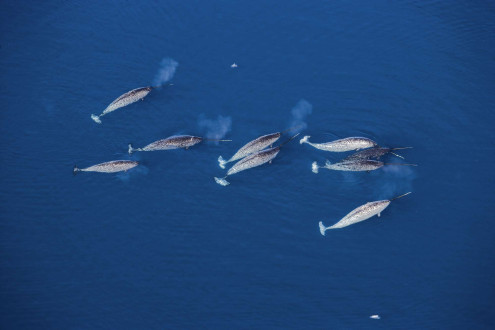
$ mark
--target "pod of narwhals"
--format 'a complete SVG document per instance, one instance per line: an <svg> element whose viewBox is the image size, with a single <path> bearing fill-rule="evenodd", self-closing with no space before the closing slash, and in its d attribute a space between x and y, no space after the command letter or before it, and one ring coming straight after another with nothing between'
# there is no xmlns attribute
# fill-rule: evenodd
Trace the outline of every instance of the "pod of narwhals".
<svg viewBox="0 0 495 330"><path fill-rule="evenodd" d="M186 135L176 135L178 136L173 136L153 142L141 148L133 148L131 144L128 145L128 153L131 154L138 151L152 151L178 149L181 148L187 149L203 141L232 141L230 140L209 139L201 137ZM154 87L149 86L134 89L121 95L106 107L100 115L96 115L92 114L91 117L96 123L101 124L102 122L100 118L118 109L144 99L151 91ZM116 160L98 164L84 168L79 168L74 165L73 174L75 175L79 172L87 172L114 173L129 170L139 165L138 161Z"/></svg>
<svg viewBox="0 0 495 330"><path fill-rule="evenodd" d="M351 137L324 143L312 143L308 140L311 136L305 136L300 140L300 144L306 143L317 149L333 152L338 152L357 151L363 149L365 149L347 157L338 162L332 164L328 159L323 167L314 162L312 164L312 171L317 174L319 168L325 168L330 170L347 171L369 171L378 169L386 165L409 166L418 166L415 164L386 163L377 160L388 152L400 158L404 159L403 157L393 152L394 150L408 149L412 147L392 148L382 148L374 141L368 138L362 137Z"/></svg>
<svg viewBox="0 0 495 330"><path fill-rule="evenodd" d="M305 136L300 140L300 144L308 144L317 149L333 152L338 152L357 151L357 152L333 164L327 160L324 166L319 166L316 161L312 163L312 171L317 174L319 168L325 168L330 170L349 171L369 171L378 169L386 165L417 166L416 164L386 163L379 161L381 157L389 153L397 157L404 159L404 157L392 152L396 150L409 149L412 147L390 148L385 148L381 147L374 141L368 138L362 137L351 137L324 143L313 143L309 142L310 136ZM326 230L341 228L366 220L376 215L380 216L381 212L394 200L410 194L410 192L389 200L384 200L367 203L353 210L338 222L330 227L325 227L321 221L319 222L320 234L325 235Z"/></svg>
<svg viewBox="0 0 495 330"><path fill-rule="evenodd" d="M274 158L278 155L282 146L289 142L299 135L298 133L283 143L276 147L271 147L279 138L284 133L293 129L288 129L287 131L274 133L261 136L249 142L238 150L229 160L224 160L222 156L218 157L219 166L223 169L225 168L225 164L238 160L227 172L226 176L222 178L214 177L215 181L222 186L226 186L230 184L226 179L229 176L245 170L259 166L267 163L271 163ZM271 146L269 149L264 149L269 146Z"/></svg>
<svg viewBox="0 0 495 330"><path fill-rule="evenodd" d="M386 163L379 160L383 155L390 154L402 159L405 157L395 153L396 150L410 149L412 147L390 148L380 147L375 141L364 137L350 137L324 143L315 143L309 142L310 136L305 136L300 140L300 144L307 144L317 149L332 152L339 152L358 151L333 164L328 161L322 167L315 162L312 163L312 172L318 173L319 168L342 171L370 171L378 169L386 165L418 166L414 164ZM237 161L227 172L225 176L220 178L214 177L215 181L220 185L225 186L231 184L225 179L234 174L271 162L278 154L283 146L298 136L300 134L296 134L274 148L273 143L278 141L283 134L294 129L294 127L282 132L277 132L261 136L249 142L243 146L226 161L222 156L217 157L219 165L223 170L228 163ZM409 192L393 199L370 202L356 208L335 224L327 228L320 220L319 225L320 232L323 236L327 230L341 228L366 220L376 215L380 216L381 212L386 209L393 200L400 198L409 194ZM198 136L184 135L177 135L156 141L140 148L135 148L129 143L128 148L128 153L151 151L179 149L180 148L187 149L203 141L232 141L228 140L208 139ZM142 87L130 91L120 96L107 106L100 115L91 115L92 119L98 124L102 123L100 118L118 109L144 99L154 87ZM84 172L114 173L129 170L139 165L138 161L122 160L114 160L83 168L74 167L73 173Z"/></svg>

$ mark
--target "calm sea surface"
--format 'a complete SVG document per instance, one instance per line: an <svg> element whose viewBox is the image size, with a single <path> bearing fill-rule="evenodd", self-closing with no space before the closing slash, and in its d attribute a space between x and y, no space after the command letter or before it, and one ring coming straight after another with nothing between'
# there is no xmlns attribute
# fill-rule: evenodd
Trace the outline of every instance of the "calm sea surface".
<svg viewBox="0 0 495 330"><path fill-rule="evenodd" d="M2 1L0 5L0 321L1 329L371 329L493 329L495 325L495 209L493 164L495 159L495 4L489 1ZM326 153L297 142L306 134L316 143L349 136L368 136L384 146L415 148L400 152L413 167L389 166L367 174L321 170L318 175L311 173L311 162L336 161L349 154ZM296 122L308 125L297 140L285 145L273 163L231 176L227 187L218 186L212 178L226 173L218 167L217 156L230 157L238 148L258 136L287 129ZM101 126L90 120L123 92L153 83L174 59L178 64L173 78L140 102L104 116ZM359 205L409 192L413 194L394 202L377 218L320 236L318 221L330 226ZM233 142L200 144L189 149L127 155L128 142L138 147L175 134L225 137ZM84 167L116 159L139 160L141 165L125 174L83 173L73 178L72 166ZM387 157L386 162L399 163L404 160ZM368 318L378 313L380 321Z"/></svg>

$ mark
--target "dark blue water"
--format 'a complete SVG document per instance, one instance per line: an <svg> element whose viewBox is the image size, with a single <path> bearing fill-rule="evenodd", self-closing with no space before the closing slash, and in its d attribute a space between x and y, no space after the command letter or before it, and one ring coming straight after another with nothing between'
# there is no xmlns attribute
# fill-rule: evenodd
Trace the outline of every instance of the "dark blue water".
<svg viewBox="0 0 495 330"><path fill-rule="evenodd" d="M5 329L109 329L238 328L359 329L485 329L494 328L495 286L494 162L495 6L490 1L264 1L130 2L4 1L0 5L0 123L1 127L0 162L0 328ZM350 173L322 170L317 176L310 171L312 161L338 160L341 155L327 153L293 141L284 147L273 163L232 176L228 187L217 186L212 177L224 175L215 159L230 156L245 143L258 136L286 129L294 119L290 111L303 99L311 104L312 114L304 119L308 126L302 133L318 143L348 136L367 136L386 146L414 146L401 154L418 168L388 167L369 173ZM127 155L127 142L139 147L174 134L209 135L224 127L202 127L205 120L217 121L220 116L231 120L228 144L203 143L191 149ZM90 119L90 113L100 113L112 100L128 90L151 84L164 57L179 62L174 79L141 102L107 115L99 126ZM414 193L394 202L377 218L320 236L318 220L330 226L356 207L370 201L390 198L409 191ZM83 167L115 159L134 159L143 164L125 174L85 173L72 177L73 164ZM379 313L380 321L368 318Z"/></svg>

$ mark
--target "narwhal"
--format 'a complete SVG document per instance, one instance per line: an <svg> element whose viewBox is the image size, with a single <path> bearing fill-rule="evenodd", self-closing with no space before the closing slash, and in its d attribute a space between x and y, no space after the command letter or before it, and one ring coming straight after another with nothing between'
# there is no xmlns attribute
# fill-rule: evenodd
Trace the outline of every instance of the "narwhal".
<svg viewBox="0 0 495 330"><path fill-rule="evenodd" d="M254 153L264 149L269 146L272 146L281 136L283 134L294 129L298 128L300 126L296 126L288 129L282 132L278 132L265 135L259 137L249 142L239 149L230 159L226 160L220 155L218 159L219 165L223 170L225 168L225 164L238 160L247 156Z"/></svg>
<svg viewBox="0 0 495 330"><path fill-rule="evenodd" d="M238 160L256 152L262 150L271 145L279 139L282 133L274 133L261 136L251 141L238 150L230 159L226 160L220 155L218 159L219 165L223 170L225 168L225 164Z"/></svg>
<svg viewBox="0 0 495 330"><path fill-rule="evenodd" d="M131 154L137 151L148 151L167 150L183 148L187 149L205 140L212 141L217 141L221 142L232 141L230 140L206 139L202 137L187 135L176 135L163 139L153 142L149 144L142 148L133 148L131 144L128 145L128 153Z"/></svg>
<svg viewBox="0 0 495 330"><path fill-rule="evenodd" d="M409 149L413 147L390 148L376 147L375 148L371 148L359 151L341 160L341 162L346 162L360 160L376 159L377 161L381 157L389 153L404 160L404 157L393 152L393 151L398 150Z"/></svg>
<svg viewBox="0 0 495 330"><path fill-rule="evenodd" d="M382 200L373 202L369 202L363 205L356 208L335 224L326 228L321 220L319 223L320 233L325 237L325 231L331 229L343 228L348 226L368 219L377 214L379 218L382 211L388 207L390 203L394 200L406 196L412 192L408 192L408 193L401 195L389 200Z"/></svg>
<svg viewBox="0 0 495 330"><path fill-rule="evenodd" d="M135 161L123 160L116 160L102 163L85 168L81 169L74 165L73 174L75 175L79 172L94 172L109 173L113 173L122 171L126 171L137 166L139 163Z"/></svg>
<svg viewBox="0 0 495 330"><path fill-rule="evenodd" d="M115 110L133 103L145 98L154 87L149 86L147 87L143 87L132 90L120 96L111 103L107 107L99 116L92 114L91 117L96 123L101 124L101 117Z"/></svg>
<svg viewBox="0 0 495 330"><path fill-rule="evenodd" d="M362 137L350 137L329 142L323 143L312 143L308 140L311 136L305 136L300 140L300 144L306 143L312 146L317 149L333 152L344 152L348 151L364 149L379 146L376 142L368 138Z"/></svg>
<svg viewBox="0 0 495 330"><path fill-rule="evenodd" d="M380 161L374 160L360 160L343 162L331 163L327 160L324 166L319 166L316 161L312 163L312 170L314 173L318 173L319 168L325 168L330 170L349 171L370 171L378 169L386 165L409 166L418 166L415 164L385 163Z"/></svg>
<svg viewBox="0 0 495 330"><path fill-rule="evenodd" d="M231 184L225 179L229 176L242 171L265 164L265 163L270 162L277 156L280 151L281 147L283 146L299 135L298 133L285 142L278 146L257 152L258 153L251 154L242 159L232 166L228 171L225 177L221 178L214 177L215 181L220 185L225 186Z"/></svg>

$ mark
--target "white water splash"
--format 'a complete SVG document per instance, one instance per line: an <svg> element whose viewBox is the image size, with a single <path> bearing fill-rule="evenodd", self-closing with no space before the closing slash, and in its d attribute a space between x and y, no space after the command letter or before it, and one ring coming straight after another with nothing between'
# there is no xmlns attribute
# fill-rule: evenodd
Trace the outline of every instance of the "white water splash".
<svg viewBox="0 0 495 330"><path fill-rule="evenodd" d="M231 129L232 122L231 117L224 117L220 115L215 119L207 119L204 115L200 115L198 122L198 126L202 129L206 129L205 137L208 139L222 139ZM218 144L218 142L215 143Z"/></svg>
<svg viewBox="0 0 495 330"><path fill-rule="evenodd" d="M292 118L289 127L295 127L290 133L298 133L307 128L307 123L304 121L306 117L312 113L312 105L307 101L302 99L292 108L291 113Z"/></svg>
<svg viewBox="0 0 495 330"><path fill-rule="evenodd" d="M163 58L160 64L160 67L153 80L153 86L156 87L160 87L165 83L171 80L173 77L178 66L178 62L170 58Z"/></svg>

